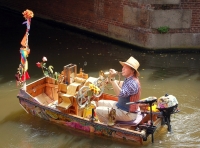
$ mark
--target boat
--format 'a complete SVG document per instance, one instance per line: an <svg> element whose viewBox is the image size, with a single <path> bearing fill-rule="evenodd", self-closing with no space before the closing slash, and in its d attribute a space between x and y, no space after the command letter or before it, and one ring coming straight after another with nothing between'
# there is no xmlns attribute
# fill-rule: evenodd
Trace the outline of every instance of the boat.
<svg viewBox="0 0 200 148"><path fill-rule="evenodd" d="M57 72L53 73L53 66L46 66L47 57L43 57L41 62L36 63L37 66L42 69L45 76L26 85L26 80L30 78L30 77L27 71L27 58L30 51L28 44L28 38L30 27L30 21L33 16L33 11L27 10L23 12L23 14L26 20L27 28L26 33L21 43L23 47L20 49L21 57L21 62L16 75L15 75L17 83L20 88L17 97L22 108L28 113L34 116L37 116L54 123L64 125L64 126L88 133L100 136L128 141L133 141L142 144L151 137L151 141L154 142L154 134L157 129L158 131L160 126L167 125L168 127L168 131L171 131L170 119L170 115L177 112L178 101L176 99L173 95L166 95L159 98L152 96L142 99L136 102L130 102L126 104L128 105L135 103L139 104L140 110L136 119L129 122L115 121L115 112L112 108L108 113L108 122L104 123L100 122L95 114L95 109L100 99L117 101L118 100L117 96L106 92L105 89L108 85L109 72L100 71L98 77L89 76L81 67L78 73L77 70L77 65L72 63L65 65L60 73ZM88 63L84 63L85 66ZM120 80L120 74L118 80Z"/></svg>
<svg viewBox="0 0 200 148"><path fill-rule="evenodd" d="M104 92L105 88L107 84L107 74L101 71L99 77L90 77L80 69L80 73L77 73L77 68L76 64L69 64L64 66L63 70L60 75L57 79L47 76L39 79L21 88L17 96L20 104L24 110L28 113L50 121L55 123L64 125L68 127L103 136L105 136L138 142L141 144L151 135L153 143L153 135L156 130L162 125L166 124L166 122L163 124L163 120L164 116L162 116L161 111L154 112L153 109L154 105L158 99L155 97L149 97L142 99L137 102L130 102L129 104L133 103L146 104L141 106L141 112L135 120L130 122L112 121L112 117L108 123L101 123L95 115L95 110L96 102L103 99L106 100L113 100L117 101L119 99L115 96ZM177 106L175 105L170 112L169 115L174 112L174 110ZM170 126L170 121L168 121L168 126ZM167 110L165 107L165 112Z"/></svg>

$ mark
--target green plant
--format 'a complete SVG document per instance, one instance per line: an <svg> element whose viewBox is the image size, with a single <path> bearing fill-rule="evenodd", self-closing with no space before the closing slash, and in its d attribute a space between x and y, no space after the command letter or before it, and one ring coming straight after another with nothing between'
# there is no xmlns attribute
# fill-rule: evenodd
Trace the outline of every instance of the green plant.
<svg viewBox="0 0 200 148"><path fill-rule="evenodd" d="M169 27L167 26L162 26L157 29L159 33L163 34L161 33L167 33L169 31Z"/></svg>

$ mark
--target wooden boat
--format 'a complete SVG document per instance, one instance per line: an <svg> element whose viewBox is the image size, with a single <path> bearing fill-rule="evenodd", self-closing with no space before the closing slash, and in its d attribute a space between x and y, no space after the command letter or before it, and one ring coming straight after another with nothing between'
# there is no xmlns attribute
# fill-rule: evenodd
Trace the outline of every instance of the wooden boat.
<svg viewBox="0 0 200 148"><path fill-rule="evenodd" d="M100 123L95 115L95 103L102 99L107 100L116 100L117 102L117 97L113 95L104 93L105 84L106 86L105 79L106 81L105 75L100 74L99 78L90 77L80 69L80 73L77 73L77 66L74 64L70 64L65 66L60 76L61 79L56 79L49 77L44 77L33 82L21 88L19 93L17 97L19 98L19 102L23 109L28 113L53 122L90 133L92 133L103 136L107 136L109 137L142 143L148 139L149 135L151 135L151 139L153 143L153 134L161 125L168 124L168 130L171 130L170 121L170 114L174 112L174 108L170 110L169 114L165 116L161 116L161 112L159 111L155 113L152 108L157 99L153 97L148 97L147 99L141 100L134 103L147 104L140 107L141 109L141 114L139 114L136 120L129 122L125 122L115 121L109 120L109 123ZM165 120L165 123L161 122Z"/></svg>
<svg viewBox="0 0 200 148"><path fill-rule="evenodd" d="M108 111L109 114L108 119L108 123L101 123L95 115L95 107L98 101L103 99L106 100L119 100L115 95L107 94L103 91L107 84L108 73L100 72L98 78L90 77L81 70L77 74L77 66L74 64L69 64L65 66L61 74L56 73L54 74L52 70L52 66L46 67L46 57L43 57L43 62L38 62L37 66L41 68L45 76L27 85L26 84L26 80L30 78L28 74L28 65L27 58L30 51L28 44L28 38L30 27L31 18L33 17L33 11L27 10L23 12L23 14L26 20L27 28L24 38L22 39L20 52L21 56L21 62L19 66L17 74L15 76L18 85L22 86L17 97L19 98L19 102L23 109L28 113L41 118L79 130L86 132L104 136L126 140L135 141L141 143L146 140L150 134L152 142L154 141L153 136L154 133L161 125L166 124L168 125L168 131L171 131L170 119L170 115L175 112L178 102L172 103L172 105L166 106L168 102L169 98L162 98L159 100L161 104L158 111L154 113L152 108L154 103L157 101L157 98L151 97L135 102L131 102L127 104L135 103L139 103L141 111L135 120L129 122L115 121L113 117L115 115L113 111ZM161 107L164 102L164 108Z"/></svg>

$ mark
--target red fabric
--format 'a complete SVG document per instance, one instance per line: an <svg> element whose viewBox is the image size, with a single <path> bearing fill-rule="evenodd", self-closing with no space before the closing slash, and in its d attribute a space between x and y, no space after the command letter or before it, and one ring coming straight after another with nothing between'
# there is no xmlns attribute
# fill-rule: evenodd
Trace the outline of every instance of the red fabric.
<svg viewBox="0 0 200 148"><path fill-rule="evenodd" d="M30 77L27 71L26 70L25 74L22 75L21 80L24 81L30 79Z"/></svg>
<svg viewBox="0 0 200 148"><path fill-rule="evenodd" d="M130 102L135 102L139 101L141 93L141 88L139 80L136 78L134 78L135 80L138 84L139 90L138 88L138 93L134 95L133 94L130 98ZM131 106L130 104L129 111L132 112L136 112L138 109L139 105L137 104L132 104Z"/></svg>

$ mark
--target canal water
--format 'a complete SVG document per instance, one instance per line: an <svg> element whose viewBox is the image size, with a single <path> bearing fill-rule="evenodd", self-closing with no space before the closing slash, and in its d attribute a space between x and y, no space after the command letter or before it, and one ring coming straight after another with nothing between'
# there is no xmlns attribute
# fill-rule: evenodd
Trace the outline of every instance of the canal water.
<svg viewBox="0 0 200 148"><path fill-rule="evenodd" d="M173 95L178 99L180 112L171 116L172 133L168 133L166 126L162 127L159 131L154 134L154 141L153 145L150 141L145 142L142 146L133 143L129 143L82 133L47 121L27 114L20 106L16 97L19 89L16 85L14 76L17 71L18 66L20 62L20 57L19 50L21 40L25 32L26 26L21 24L24 20L22 14L6 10L1 8L0 22L0 63L1 65L0 76L0 145L4 148L88 148L129 148L133 147L144 148L148 148L152 147L159 148L165 147L169 148L184 147L200 147L200 92L200 53L197 51L189 52L162 52L146 51L133 47L117 43L113 41L95 36L63 25L41 20L37 17L33 17L29 37L29 44L31 51L28 58L29 64L29 73L31 78L28 83L43 76L41 69L37 68L36 63L41 61L43 56L48 57L47 65L53 65L54 71L61 72L64 65L71 63L77 64L78 68L84 68L85 73L87 73L91 76L98 76L99 70L106 70L113 68L120 71L121 67L118 60L127 60L130 56L134 56L139 61L141 65L139 69L140 73L140 79L142 87L142 98L150 96L160 97L167 93ZM87 66L83 67L84 63L87 62Z"/></svg>

